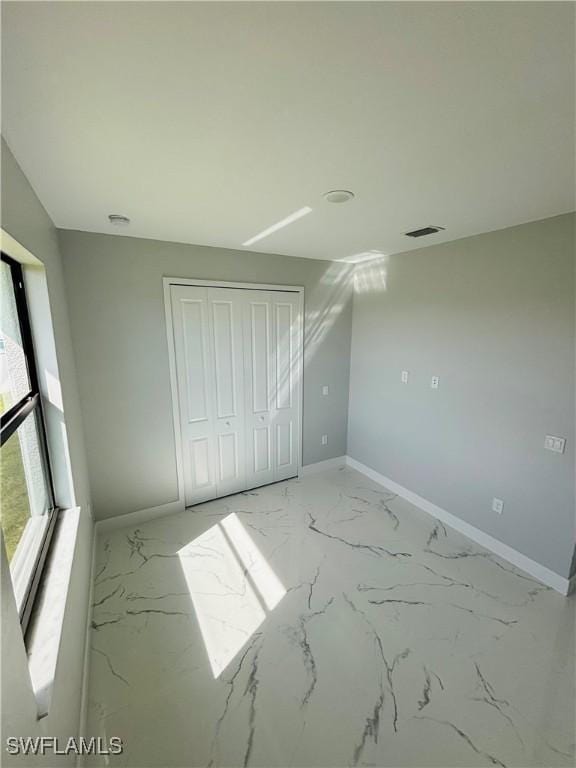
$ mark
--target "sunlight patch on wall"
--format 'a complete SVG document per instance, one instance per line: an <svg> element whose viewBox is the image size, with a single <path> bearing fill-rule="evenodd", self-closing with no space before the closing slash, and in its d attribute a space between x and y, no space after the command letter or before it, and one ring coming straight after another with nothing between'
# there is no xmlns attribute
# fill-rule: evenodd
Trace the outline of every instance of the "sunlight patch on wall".
<svg viewBox="0 0 576 768"><path fill-rule="evenodd" d="M358 264L387 256L382 251L375 249L370 250L361 252L339 259L339 261L346 263L354 264Z"/></svg>
<svg viewBox="0 0 576 768"><path fill-rule="evenodd" d="M306 297L306 307L317 306L319 309L311 310L307 309L305 316L305 364L308 365L328 333L337 321L351 297L352 278L354 268L353 264L346 266L339 262L332 262L310 295Z"/></svg>
<svg viewBox="0 0 576 768"><path fill-rule="evenodd" d="M376 293L386 291L387 285L387 279L389 256L384 256L362 263L357 264L354 271L354 293L359 294Z"/></svg>

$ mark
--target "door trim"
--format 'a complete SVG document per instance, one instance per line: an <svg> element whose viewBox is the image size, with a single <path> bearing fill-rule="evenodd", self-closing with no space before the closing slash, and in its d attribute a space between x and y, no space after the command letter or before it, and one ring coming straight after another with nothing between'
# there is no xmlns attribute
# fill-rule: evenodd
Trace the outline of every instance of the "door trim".
<svg viewBox="0 0 576 768"><path fill-rule="evenodd" d="M299 445L297 457L297 474L299 478L302 474L303 440L304 351L304 286L237 282L173 277L165 276L163 282L164 303L168 349L175 452L178 495L177 503L185 509L184 469L179 397L178 392L174 335L172 311L171 289L172 285L270 291L289 292L299 294L298 307L298 339L297 374L300 379L300 397L298 423Z"/></svg>
<svg viewBox="0 0 576 768"><path fill-rule="evenodd" d="M213 280L169 277L163 277L164 285L177 285L207 287L218 288L230 288L252 290L275 291L285 292L304 293L304 287L289 285L256 283L240 282Z"/></svg>

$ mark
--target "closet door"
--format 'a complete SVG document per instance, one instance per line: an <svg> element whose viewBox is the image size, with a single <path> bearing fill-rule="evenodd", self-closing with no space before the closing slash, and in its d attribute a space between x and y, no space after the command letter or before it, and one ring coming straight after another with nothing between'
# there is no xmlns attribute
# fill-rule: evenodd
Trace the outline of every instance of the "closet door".
<svg viewBox="0 0 576 768"><path fill-rule="evenodd" d="M210 339L214 371L213 375L215 469L217 495L222 496L246 489L244 402L244 381L243 326L244 292L238 289L208 289Z"/></svg>
<svg viewBox="0 0 576 768"><path fill-rule="evenodd" d="M302 379L301 360L302 340L301 335L302 319L300 315L300 294L288 292L272 292L271 304L273 319L273 344L274 394L272 413L274 472L274 480L281 480L296 476L298 472L298 461L300 450L300 408Z"/></svg>
<svg viewBox="0 0 576 768"><path fill-rule="evenodd" d="M248 290L246 294L245 321L246 398L246 426L247 488L297 476L300 445L301 335L300 301L299 294L291 292Z"/></svg>
<svg viewBox="0 0 576 768"><path fill-rule="evenodd" d="M301 353L302 345L299 294L287 292L171 285L171 294L186 506L298 475L300 448Z"/></svg>
<svg viewBox="0 0 576 768"><path fill-rule="evenodd" d="M206 288L201 287L172 285L171 290L178 396L186 506L217 497L216 475L214 471L215 463L214 400L212 394L214 390L214 377L210 339L208 293Z"/></svg>
<svg viewBox="0 0 576 768"><path fill-rule="evenodd" d="M273 448L273 417L275 380L273 346L273 309L271 292L247 290L245 294L244 320L246 396L245 401L246 425L246 471L247 487L252 488L273 482L275 478Z"/></svg>

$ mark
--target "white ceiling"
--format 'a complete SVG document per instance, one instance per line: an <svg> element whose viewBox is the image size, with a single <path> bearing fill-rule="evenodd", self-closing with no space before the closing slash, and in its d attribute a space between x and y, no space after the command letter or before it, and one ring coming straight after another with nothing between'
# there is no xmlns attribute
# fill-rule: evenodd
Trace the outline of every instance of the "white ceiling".
<svg viewBox="0 0 576 768"><path fill-rule="evenodd" d="M252 250L335 260L370 250L388 254L574 210L574 3L151 3L3 2L3 133L37 193L58 227L237 248L256 234L307 205L312 212L251 246ZM357 198L343 205L325 203L321 194L336 187L353 190ZM413 242L403 232L431 224L445 226L446 232ZM107 224L108 213L128 214L133 223L122 231Z"/></svg>

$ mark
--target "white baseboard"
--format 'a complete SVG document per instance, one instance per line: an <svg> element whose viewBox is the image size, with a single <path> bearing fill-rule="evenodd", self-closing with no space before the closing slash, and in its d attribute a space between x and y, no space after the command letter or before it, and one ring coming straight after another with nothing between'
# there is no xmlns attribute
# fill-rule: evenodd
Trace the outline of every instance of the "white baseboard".
<svg viewBox="0 0 576 768"><path fill-rule="evenodd" d="M90 577L89 597L86 622L82 685L79 725L79 737L87 736L86 732L88 716L88 693L90 662L91 631L94 596L94 589L96 558L97 536L96 526L94 524L91 552ZM76 762L76 768L83 768L85 765L85 759L84 755L79 755Z"/></svg>
<svg viewBox="0 0 576 768"><path fill-rule="evenodd" d="M351 457L346 456L346 464L373 480L464 535L486 549L492 552L546 585L565 595L569 594L572 581L572 589L576 584L575 576L570 580L561 576L544 566L493 537L404 487Z"/></svg>
<svg viewBox="0 0 576 768"><path fill-rule="evenodd" d="M97 521L96 526L97 535L143 523L153 519L184 511L185 507L181 499L162 505L112 517Z"/></svg>
<svg viewBox="0 0 576 768"><path fill-rule="evenodd" d="M305 476L326 470L345 466L347 462L347 456L339 456L341 457L336 457L306 465L301 468L301 474Z"/></svg>
<svg viewBox="0 0 576 768"><path fill-rule="evenodd" d="M143 523L153 519L184 511L185 505L180 499L166 504L133 512L99 520L96 523L97 534L105 533ZM330 469L345 466L347 457L340 456L300 467L299 475L303 476Z"/></svg>
<svg viewBox="0 0 576 768"><path fill-rule="evenodd" d="M349 456L340 456L300 467L300 476L306 476L319 472L347 465L363 474L469 538L481 546L499 556L538 580L566 596L576 589L576 575L569 579L560 575L456 516ZM153 519L184 511L184 505L181 499L162 505L98 521L96 525L96 535L146 522Z"/></svg>

